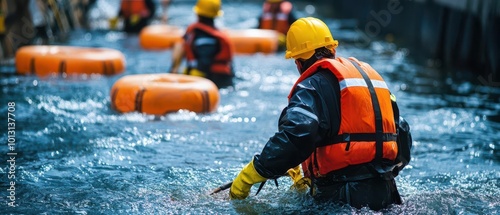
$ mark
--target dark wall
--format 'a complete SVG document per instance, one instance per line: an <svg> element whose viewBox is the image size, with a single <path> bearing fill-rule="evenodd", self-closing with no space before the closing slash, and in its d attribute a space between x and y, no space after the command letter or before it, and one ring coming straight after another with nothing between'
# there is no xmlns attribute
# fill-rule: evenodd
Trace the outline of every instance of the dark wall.
<svg viewBox="0 0 500 215"><path fill-rule="evenodd" d="M435 62L431 65L450 71L452 75L459 75L466 72L474 74L480 83L500 87L500 2L496 0L466 0L462 1L448 0L335 0L319 2L329 6L329 12L326 16L342 19L356 19L358 22L357 29L363 33L363 40L360 44L368 43L371 39L387 39L401 46L409 48L412 57L423 63Z"/></svg>

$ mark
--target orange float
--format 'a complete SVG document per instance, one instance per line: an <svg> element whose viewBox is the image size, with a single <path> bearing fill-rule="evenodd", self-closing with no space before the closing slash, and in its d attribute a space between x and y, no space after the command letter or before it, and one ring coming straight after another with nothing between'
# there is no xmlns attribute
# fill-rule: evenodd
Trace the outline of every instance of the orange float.
<svg viewBox="0 0 500 215"><path fill-rule="evenodd" d="M276 31L267 29L236 29L232 30L228 29L222 31L226 32L234 48L235 54L252 54L261 52L266 54L275 52L278 50L280 33ZM139 36L139 40L141 47L147 50L158 50L169 49L177 42L182 40L185 30L175 26L165 25L150 25L141 30Z"/></svg>
<svg viewBox="0 0 500 215"><path fill-rule="evenodd" d="M172 47L177 41L182 41L182 37L184 33L184 30L175 26L165 25L151 25L144 27L141 31L139 35L139 41L141 47L147 50L157 50L168 49Z"/></svg>
<svg viewBox="0 0 500 215"><path fill-rule="evenodd" d="M69 46L22 46L16 53L15 61L17 73L26 75L31 74L35 74L41 76L45 76L64 73L68 75L85 74L94 74L113 75L123 72L125 68L125 58L123 54L117 50L106 48L75 47Z"/></svg>
<svg viewBox="0 0 500 215"><path fill-rule="evenodd" d="M242 54L246 54L263 53L267 54L276 52L278 50L279 40L279 33L273 30L265 29L237 29L235 30L225 30L229 37L233 45L235 53Z"/></svg>
<svg viewBox="0 0 500 215"><path fill-rule="evenodd" d="M219 92L217 86L211 81L205 78L194 76L179 74L140 74L136 75L128 75L121 78L112 86L111 93L111 101L113 109L119 112L124 113L136 111L138 112L156 115L162 115L183 109L199 113L205 113L215 111L219 103Z"/></svg>

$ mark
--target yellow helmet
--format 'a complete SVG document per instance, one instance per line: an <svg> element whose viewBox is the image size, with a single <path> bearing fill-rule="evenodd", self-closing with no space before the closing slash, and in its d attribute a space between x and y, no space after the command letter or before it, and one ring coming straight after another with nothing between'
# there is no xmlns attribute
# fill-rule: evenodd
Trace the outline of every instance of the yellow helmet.
<svg viewBox="0 0 500 215"><path fill-rule="evenodd" d="M267 0L267 2L272 3L276 3L284 1L282 0Z"/></svg>
<svg viewBox="0 0 500 215"><path fill-rule="evenodd" d="M198 0L196 5L193 7L193 11L198 15L199 15L207 17L212 18L223 15L223 12L224 11L220 10L221 6L221 0Z"/></svg>
<svg viewBox="0 0 500 215"><path fill-rule="evenodd" d="M285 53L285 58L287 59L291 58L298 59L309 59L314 53L316 48L327 47L331 49L335 49L338 45L338 41L333 38L327 25L322 21L316 18L310 17L305 18L301 18L295 21L290 27L287 33L286 38L286 45L287 49Z"/></svg>

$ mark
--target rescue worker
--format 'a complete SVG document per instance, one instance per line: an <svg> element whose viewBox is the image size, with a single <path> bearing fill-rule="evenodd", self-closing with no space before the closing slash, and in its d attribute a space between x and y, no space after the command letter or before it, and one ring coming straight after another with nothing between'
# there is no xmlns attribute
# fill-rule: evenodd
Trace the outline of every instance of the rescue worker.
<svg viewBox="0 0 500 215"><path fill-rule="evenodd" d="M130 33L138 33L143 28L149 24L154 17L156 9L156 6L153 0L121 0L120 10L118 16L110 20L110 25L111 29L115 29L117 25L117 22L120 17L124 19L124 26L123 31Z"/></svg>
<svg viewBox="0 0 500 215"><path fill-rule="evenodd" d="M184 74L204 77L211 80L220 88L228 87L233 85L233 80L234 74L231 63L233 56L233 51L229 40L226 34L218 30L214 24L214 18L223 14L220 0L198 0L193 9L198 17L198 22L191 24L187 29L182 42L174 45L172 57L173 57L170 73L178 73L179 67L184 57L186 58L187 64Z"/></svg>
<svg viewBox="0 0 500 215"><path fill-rule="evenodd" d="M290 175L294 181L294 186L300 189L305 185L310 185L310 194L319 202L345 203L357 208L368 207L374 210L379 210L393 204L402 204L394 178L410 160L411 136L408 123L401 117L394 96L390 93L384 80L371 66L352 57L348 58L336 57L336 49L338 42L332 36L326 24L319 19L308 17L299 19L292 24L287 34L287 47L285 58L293 58L301 75L290 92L288 105L282 112L279 119L279 130L268 140L261 153L256 155L241 171L233 181L230 191L230 199L243 199L247 197L253 184L259 183L285 175ZM300 179L300 163L305 177Z"/></svg>
<svg viewBox="0 0 500 215"><path fill-rule="evenodd" d="M263 12L259 18L259 22L258 29L272 29L284 34L285 36L291 24L297 20L292 12L293 6L289 1L279 0L266 0L263 4Z"/></svg>

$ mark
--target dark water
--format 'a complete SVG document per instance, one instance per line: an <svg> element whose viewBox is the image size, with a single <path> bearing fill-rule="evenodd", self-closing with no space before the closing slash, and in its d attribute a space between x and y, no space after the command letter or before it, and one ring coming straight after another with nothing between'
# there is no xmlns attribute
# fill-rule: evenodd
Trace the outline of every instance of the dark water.
<svg viewBox="0 0 500 215"><path fill-rule="evenodd" d="M109 91L114 82L123 75L165 72L170 65L171 51L149 52L140 49L137 36L95 30L90 32L75 31L66 45L109 47L122 51L126 55L127 69L122 75L109 77L97 76L40 78L32 76L18 76L2 71L0 82L2 96L0 102L2 136L0 180L1 213L40 214L241 214L374 214L368 209L356 210L346 206L315 205L307 194L300 194L287 190L291 183L287 178L279 179L280 187L267 184L259 195L240 201L228 201L227 191L211 196L206 194L212 189L234 178L238 172L263 146L276 129L277 120L282 108L286 106L289 90L298 76L293 62L284 59L284 54L237 56L235 62L237 77L235 88L222 90L219 109L213 114L197 114L184 111L159 117L136 113L118 114L110 108ZM392 92L397 96L401 111L411 125L414 141L412 162L396 179L405 204L381 211L388 214L498 214L500 210L499 194L500 190L500 89L474 84L474 80L452 80L435 69L413 63L409 51L387 43L375 42L368 48L357 47L352 38L357 35L354 30L339 29L343 22L325 19L340 44L337 53L341 56L354 56L369 63L384 76ZM229 28L248 28L255 24L260 4L227 3L224 7L226 15L217 21ZM9 102L15 102L15 153L15 173L9 174L8 124ZM171 24L185 26L196 19L191 12L191 5L174 4L169 10ZM10 181L15 181L15 209L8 206ZM8 175L15 175L15 180L9 179Z"/></svg>

